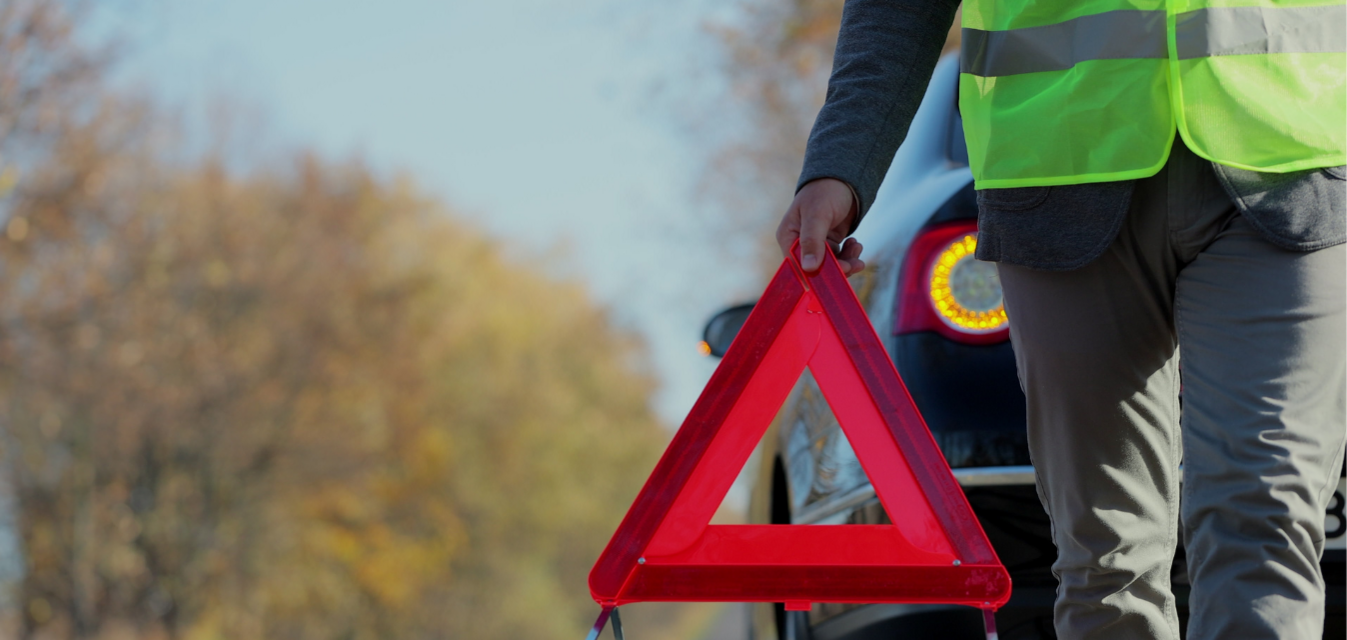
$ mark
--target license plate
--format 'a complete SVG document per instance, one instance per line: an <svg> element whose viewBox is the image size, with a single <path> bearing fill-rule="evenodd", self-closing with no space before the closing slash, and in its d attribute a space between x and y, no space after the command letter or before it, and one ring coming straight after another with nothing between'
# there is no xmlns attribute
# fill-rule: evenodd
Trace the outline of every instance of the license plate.
<svg viewBox="0 0 1347 640"><path fill-rule="evenodd" d="M1347 549L1347 518L1344 514L1344 507L1347 502L1347 478L1340 478L1337 489L1334 493L1327 509L1325 528L1326 538L1325 549Z"/></svg>

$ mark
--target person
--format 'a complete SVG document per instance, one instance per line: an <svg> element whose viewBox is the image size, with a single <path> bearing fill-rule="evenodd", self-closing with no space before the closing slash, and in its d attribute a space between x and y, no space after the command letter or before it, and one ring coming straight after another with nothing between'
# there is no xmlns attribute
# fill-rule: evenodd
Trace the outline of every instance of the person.
<svg viewBox="0 0 1347 640"><path fill-rule="evenodd" d="M959 102L979 204L978 259L996 262L1027 411L1030 456L1057 550L1054 625L1061 638L1180 638L1179 622L1170 583L1177 538L1182 531L1191 586L1187 638L1316 638L1322 636L1324 512L1343 466L1347 365L1344 145L1347 10L1342 3L1317 6L1266 0L1242 7L1209 6L1198 0L1179 13L1156 1L970 0L964 4ZM956 0L847 0L825 102L811 132L796 195L775 236L784 253L799 239L802 269L814 271L830 249L848 274L864 268L861 244L849 236L866 213L918 107L958 8Z"/></svg>

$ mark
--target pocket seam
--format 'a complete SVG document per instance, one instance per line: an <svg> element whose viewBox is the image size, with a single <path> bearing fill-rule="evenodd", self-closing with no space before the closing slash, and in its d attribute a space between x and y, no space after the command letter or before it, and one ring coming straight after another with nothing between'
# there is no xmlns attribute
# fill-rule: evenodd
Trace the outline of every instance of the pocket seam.
<svg viewBox="0 0 1347 640"><path fill-rule="evenodd" d="M1319 170L1330 177L1330 178L1338 180L1347 180L1347 167L1341 166L1337 166L1333 167L1324 167Z"/></svg>

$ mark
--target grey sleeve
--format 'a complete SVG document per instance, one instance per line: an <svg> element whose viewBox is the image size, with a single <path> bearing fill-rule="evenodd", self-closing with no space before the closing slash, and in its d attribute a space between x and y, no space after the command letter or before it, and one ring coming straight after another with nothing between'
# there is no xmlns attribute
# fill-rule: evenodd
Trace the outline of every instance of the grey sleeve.
<svg viewBox="0 0 1347 640"><path fill-rule="evenodd" d="M803 169L796 188L819 178L835 178L850 185L859 198L857 222L867 213L896 151L905 136L928 85L959 4L959 0L846 0L826 99L809 136Z"/></svg>

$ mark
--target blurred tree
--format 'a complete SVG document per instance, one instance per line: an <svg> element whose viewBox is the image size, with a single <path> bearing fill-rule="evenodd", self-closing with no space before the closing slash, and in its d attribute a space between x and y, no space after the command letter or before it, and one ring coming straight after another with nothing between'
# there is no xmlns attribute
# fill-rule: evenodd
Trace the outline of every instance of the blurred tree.
<svg viewBox="0 0 1347 640"><path fill-rule="evenodd" d="M780 253L773 238L776 226L793 196L802 164L808 134L825 96L844 0L735 0L728 19L708 25L708 32L719 49L719 68L726 81L727 95L715 96L715 120L725 122L728 114L735 114L732 126L719 128L708 148L710 159L702 176L703 189L727 214L716 218L724 225L714 230L739 242L748 240L755 245L758 264L769 275L780 263ZM956 18L944 48L947 53L959 46L959 22ZM738 109L725 110L726 103Z"/></svg>
<svg viewBox="0 0 1347 640"><path fill-rule="evenodd" d="M596 611L584 585L586 573L643 480L666 438L646 406L653 385L639 343L611 323L579 287L506 261L494 244L403 179L378 178L358 163L336 165L301 154L288 166L250 174L230 172L216 159L182 162L153 109L100 87L99 55L79 45L72 14L58 1L16 0L0 7L0 164L6 168L0 207L6 217L0 250L0 444L23 555L18 636L49 638L571 638Z"/></svg>

